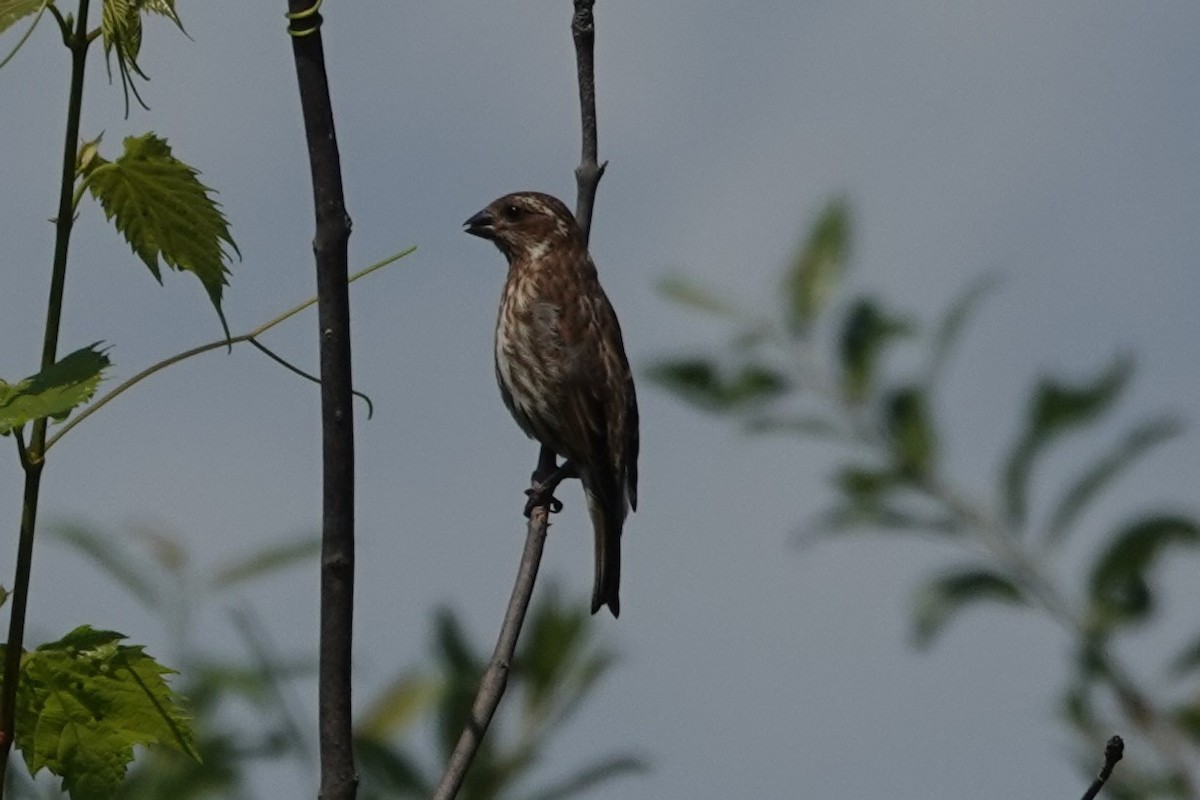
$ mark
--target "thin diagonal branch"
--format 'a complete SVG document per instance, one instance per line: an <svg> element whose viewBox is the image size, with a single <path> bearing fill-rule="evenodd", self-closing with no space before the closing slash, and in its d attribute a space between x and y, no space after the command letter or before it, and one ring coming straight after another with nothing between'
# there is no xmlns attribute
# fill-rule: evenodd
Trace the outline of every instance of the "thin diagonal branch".
<svg viewBox="0 0 1200 800"><path fill-rule="evenodd" d="M530 602L537 575L549 525L547 507L539 506L533 509L527 527L527 535L517 576L493 655L484 673L467 721L449 760L442 779L432 796L434 800L451 800L457 796L471 763L481 744L505 690L518 639Z"/></svg>
<svg viewBox="0 0 1200 800"><path fill-rule="evenodd" d="M453 800L461 788L471 763L480 746L506 689L509 670L534 588L549 524L549 505L554 499L546 492L544 504L532 508L518 574L492 658L481 680L468 720L449 760L443 777L433 794L433 800ZM575 45L581 113L582 151L581 162L575 171L578 188L576 217L586 243L589 237L596 191L606 165L598 163L597 125L593 66L595 28L592 10L595 0L573 0L575 9L571 29ZM557 464L555 451L542 446L531 489L538 490L540 479L555 471Z"/></svg>

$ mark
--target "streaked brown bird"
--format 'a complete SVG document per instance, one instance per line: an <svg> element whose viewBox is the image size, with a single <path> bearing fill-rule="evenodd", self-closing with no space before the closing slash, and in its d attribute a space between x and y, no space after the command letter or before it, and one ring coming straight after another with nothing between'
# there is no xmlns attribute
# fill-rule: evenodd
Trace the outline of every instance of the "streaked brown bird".
<svg viewBox="0 0 1200 800"><path fill-rule="evenodd" d="M565 460L559 467L554 459L540 458L527 511L550 496L558 482L567 477L581 478L595 535L595 574L592 613L607 604L614 617L619 616L620 550L622 529L628 510L636 510L639 437L636 395L617 317L602 288L576 219L563 203L552 196L536 192L519 192L499 198L464 223L466 232L492 241L509 261L499 312L494 345L496 375L504 402L525 433Z"/></svg>

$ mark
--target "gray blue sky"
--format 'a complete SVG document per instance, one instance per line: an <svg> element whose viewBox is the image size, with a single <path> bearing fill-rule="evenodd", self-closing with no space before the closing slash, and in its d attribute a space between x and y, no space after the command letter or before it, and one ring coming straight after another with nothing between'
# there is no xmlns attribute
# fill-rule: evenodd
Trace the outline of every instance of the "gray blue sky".
<svg viewBox="0 0 1200 800"><path fill-rule="evenodd" d="M1118 350L1137 354L1139 369L1122 421L1169 409L1196 421L1200 224L1200 7L1192 2L881 2L635 3L599 0L596 55L601 156L611 162L599 193L591 247L637 367L664 353L719 344L722 330L661 300L651 287L668 272L691 274L756 306L771 303L778 271L818 208L839 193L855 207L854 282L920 314L934 315L980 272L996 270L1006 279L963 343L942 398L953 474L984 499L1039 371L1090 375ZM622 620L601 619L602 635L625 656L586 713L553 745L545 775L608 749L645 748L655 771L596 791L595 797L1072 797L1084 788L1050 704L1066 677L1067 641L1040 617L988 611L960 620L930 654L916 654L906 642L910 595L923 575L966 554L932 545L867 538L796 550L788 535L827 503L828 450L799 442L750 440L642 383L642 508L626 527ZM504 265L495 250L461 233L460 222L501 193L531 187L572 199L579 138L569 2L326 3L325 40L353 230L352 263L361 266L414 243L417 254L353 287L357 383L376 400L376 418L359 420L358 700L366 702L397 669L425 653L426 612L440 602L459 608L480 640L492 639L521 552L523 491L536 451L507 416L493 383L490 342ZM202 568L268 540L319 526L317 392L247 349L174 367L93 418L51 453L42 519L159 527L181 538ZM217 189L242 253L225 304L232 329L245 330L312 293L310 190L284 4L179 3L191 42L161 20L149 21L141 63L154 79L142 92L152 108L123 119L120 88L107 85L98 48L89 73L82 132L117 153L122 136L156 130ZM66 56L49 24L0 75L0 197L6 289L0 296L0 375L12 379L32 372L40 346L67 81ZM109 342L116 379L221 332L198 282L171 274L160 289L92 206L84 204L68 281L63 348ZM167 651L172 637L74 553L47 542L37 551L30 634L49 639L86 620ZM1144 465L1090 518L1079 556L1127 511L1166 503L1196 513L1197 438L1191 433ZM316 639L315 573L291 572L250 594L286 652L312 652ZM582 594L591 586L591 545L577 488L568 488L547 549L546 572ZM300 363L315 364L315 318L309 315L269 334L266 343ZM15 532L20 486L15 456L0 460L0 522ZM1075 442L1040 475L1036 503L1099 445ZM1169 565L1176 601L1195 608L1194 558ZM213 648L240 647L220 609L197 622ZM289 772L264 796L305 793L312 785ZM1155 648L1131 656L1150 671Z"/></svg>

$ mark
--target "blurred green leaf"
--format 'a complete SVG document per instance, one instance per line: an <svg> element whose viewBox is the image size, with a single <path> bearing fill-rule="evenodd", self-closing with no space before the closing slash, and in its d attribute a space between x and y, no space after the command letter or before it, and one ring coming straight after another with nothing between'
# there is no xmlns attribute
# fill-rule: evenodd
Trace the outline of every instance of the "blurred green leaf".
<svg viewBox="0 0 1200 800"><path fill-rule="evenodd" d="M321 543L319 536L305 536L291 537L284 541L269 545L247 556L241 557L216 570L211 580L211 585L215 588L224 588L258 578L269 573L290 567L299 563L315 558L320 553Z"/></svg>
<svg viewBox="0 0 1200 800"><path fill-rule="evenodd" d="M1068 431L1094 422L1113 405L1132 374L1132 361L1121 357L1114 360L1106 370L1094 380L1080 384L1070 384L1051 378L1042 378L1036 390L1027 417L1026 428L1010 456L1005 467L1003 485L1008 520L1015 530L1024 524L1027 514L1027 491L1031 469L1038 456L1057 438Z"/></svg>
<svg viewBox="0 0 1200 800"><path fill-rule="evenodd" d="M1200 527L1192 518L1176 515L1160 515L1141 519L1129 525L1114 535L1094 565L1089 583L1089 591L1093 623L1105 631L1117 625L1144 621L1154 609L1154 596L1146 575L1169 545L1200 545Z"/></svg>
<svg viewBox="0 0 1200 800"><path fill-rule="evenodd" d="M388 746L385 742L364 736L355 739L355 750L356 760L364 778L363 792L365 797L391 798L396 797L429 797L434 789L432 780L423 775L416 761L401 749Z"/></svg>
<svg viewBox="0 0 1200 800"><path fill-rule="evenodd" d="M697 406L712 411L729 411L763 403L787 391L790 382L778 371L759 364L748 364L729 377L723 376L713 362L703 358L696 358L662 362L650 368L648 378Z"/></svg>
<svg viewBox="0 0 1200 800"><path fill-rule="evenodd" d="M962 295L953 302L942 319L934 336L929 371L928 385L933 386L938 380L951 352L961 336L966 324L981 305L983 300L997 287L999 281L993 276L986 276L974 281Z"/></svg>
<svg viewBox="0 0 1200 800"><path fill-rule="evenodd" d="M744 431L751 434L764 435L782 433L798 435L810 438L841 439L846 438L846 432L831 420L813 415L777 416L765 415L747 417L743 425Z"/></svg>
<svg viewBox="0 0 1200 800"><path fill-rule="evenodd" d="M932 424L925 393L914 387L905 387L891 393L886 406L886 420L894 457L898 468L909 477L925 476L931 470L935 461L937 446L936 436Z"/></svg>
<svg viewBox="0 0 1200 800"><path fill-rule="evenodd" d="M601 784L618 777L646 773L649 769L649 764L643 759L633 755L621 755L605 758L575 772L567 778L530 796L530 800L566 800L583 794Z"/></svg>
<svg viewBox="0 0 1200 800"><path fill-rule="evenodd" d="M827 205L811 229L785 276L784 291L787 301L786 318L789 329L795 336L803 333L820 312L835 289L847 265L851 230L849 207L845 199L837 199Z"/></svg>
<svg viewBox="0 0 1200 800"><path fill-rule="evenodd" d="M844 322L839 343L842 375L842 390L847 399L855 403L863 401L874 385L878 363L885 347L890 341L913 332L911 324L904 319L890 315L883 310L878 302L869 298L859 298L852 306Z"/></svg>
<svg viewBox="0 0 1200 800"><path fill-rule="evenodd" d="M921 648L929 646L943 629L951 617L969 604L990 601L1011 605L1019 605L1024 603L1020 589L1010 578L996 573L985 567L968 567L951 571L929 582L919 593L915 603L914 618L914 643Z"/></svg>
<svg viewBox="0 0 1200 800"><path fill-rule="evenodd" d="M99 163L87 176L87 186L106 214L157 280L161 283L160 258L170 268L195 274L204 286L228 336L228 331L221 305L223 289L227 283L229 254L226 244L234 253L238 251L219 206L210 195L212 191L198 180L198 171L176 158L166 140L149 133L139 137L126 137L123 154L114 161Z"/></svg>
<svg viewBox="0 0 1200 800"><path fill-rule="evenodd" d="M106 535L91 527L77 524L60 524L52 527L48 532L52 537L73 548L90 559L105 571L119 584L128 591L144 606L156 610L163 599L150 576L121 539Z"/></svg>
<svg viewBox="0 0 1200 800"><path fill-rule="evenodd" d="M48 417L61 421L76 407L90 400L102 378L102 372L111 365L106 352L99 350L98 342L71 353L44 370L13 385L0 381L0 434L5 434L32 421Z"/></svg>
<svg viewBox="0 0 1200 800"><path fill-rule="evenodd" d="M701 286L692 279L681 275L671 275L660 280L657 286L658 292L667 299L679 304L703 311L724 316L736 317L740 314L735 307L716 292Z"/></svg>
<svg viewBox="0 0 1200 800"><path fill-rule="evenodd" d="M1047 542L1054 543L1065 537L1084 510L1106 488L1142 456L1158 445L1178 435L1182 428L1177 420L1164 418L1143 423L1126 435L1110 453L1095 461L1071 486L1065 493L1050 518L1044 538Z"/></svg>
<svg viewBox="0 0 1200 800"><path fill-rule="evenodd" d="M1198 637L1185 646L1172 662L1170 668L1173 673L1177 676L1182 676L1187 674L1200 668L1200 637Z"/></svg>
<svg viewBox="0 0 1200 800"><path fill-rule="evenodd" d="M108 800L118 788L133 757L134 745L161 744L195 756L189 720L163 677L173 671L158 664L138 646L121 645L124 635L80 626L59 641L43 644L23 658L17 698L17 744L32 775L44 768L63 779L63 787L74 800Z"/></svg>
<svg viewBox="0 0 1200 800"><path fill-rule="evenodd" d="M360 715L356 727L356 735L379 741L384 741L406 729L433 705L442 688L442 683L419 672L411 671L398 676Z"/></svg>

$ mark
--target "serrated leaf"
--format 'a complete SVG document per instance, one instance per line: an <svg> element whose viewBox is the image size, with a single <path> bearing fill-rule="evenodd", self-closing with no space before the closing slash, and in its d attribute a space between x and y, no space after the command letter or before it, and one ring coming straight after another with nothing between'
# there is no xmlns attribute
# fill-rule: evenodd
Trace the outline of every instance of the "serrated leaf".
<svg viewBox="0 0 1200 800"><path fill-rule="evenodd" d="M1089 582L1089 592L1093 622L1102 629L1109 629L1117 625L1142 622L1148 618L1155 606L1154 595L1147 574L1169 545L1200 545L1200 525L1193 519L1178 515L1160 515L1142 519L1127 526L1112 537L1108 546L1095 563Z"/></svg>
<svg viewBox="0 0 1200 800"><path fill-rule="evenodd" d="M72 409L87 402L93 395L102 377L102 372L111 364L105 352L98 350L98 342L68 355L45 370L12 385L0 381L0 433L5 434L32 421L43 418L64 419Z"/></svg>
<svg viewBox="0 0 1200 800"><path fill-rule="evenodd" d="M928 384L932 386L937 381L953 348L957 343L966 324L984 300L998 286L998 280L993 276L987 276L973 282L963 294L953 302L943 317L933 338Z"/></svg>
<svg viewBox="0 0 1200 800"><path fill-rule="evenodd" d="M902 318L887 314L878 302L870 298L859 298L852 306L843 324L839 339L839 352L842 376L842 389L846 399L856 403L864 400L874 385L878 362L885 346L897 337L908 335L912 332L912 325Z"/></svg>
<svg viewBox="0 0 1200 800"><path fill-rule="evenodd" d="M1093 499L1144 455L1156 446L1178 435L1182 427L1175 419L1156 419L1140 425L1132 431L1108 454L1094 462L1071 486L1064 494L1050 518L1044 537L1048 543L1056 543L1069 533L1077 519Z"/></svg>
<svg viewBox="0 0 1200 800"><path fill-rule="evenodd" d="M1093 380L1078 385L1051 378L1043 378L1036 389L1028 411L1025 430L1010 454L1003 475L1003 489L1008 520L1014 529L1020 528L1027 516L1027 488L1032 467L1038 457L1057 438L1070 431L1094 422L1113 405L1132 374L1132 362L1126 358L1116 358L1104 372Z"/></svg>
<svg viewBox="0 0 1200 800"><path fill-rule="evenodd" d="M47 0L0 0L0 34L23 18L39 11Z"/></svg>
<svg viewBox="0 0 1200 800"><path fill-rule="evenodd" d="M148 132L140 137L126 137L123 154L115 160L96 167L88 178L88 187L133 250L161 283L159 260L176 270L194 273L204 286L228 336L228 329L221 306L223 288L227 283L229 254L226 245L236 254L239 250L229 234L228 225L218 205L210 196L211 190L198 180L198 171L174 157L167 141Z"/></svg>
<svg viewBox="0 0 1200 800"><path fill-rule="evenodd" d="M923 648L930 645L952 617L969 604L990 601L1011 605L1018 605L1024 602L1020 588L1010 579L985 568L970 567L949 572L929 582L917 596L914 613L914 643Z"/></svg>
<svg viewBox="0 0 1200 800"><path fill-rule="evenodd" d="M107 58L115 53L121 67L122 76L128 68L140 76L145 77L137 65L137 57L139 53L142 39L142 26L137 0L102 0L101 31L104 51Z"/></svg>
<svg viewBox="0 0 1200 800"><path fill-rule="evenodd" d="M927 399L923 391L914 387L905 387L892 392L886 404L886 421L893 454L897 467L908 476L926 475L932 468L936 458L937 440L929 412Z"/></svg>
<svg viewBox="0 0 1200 800"><path fill-rule="evenodd" d="M676 303L700 310L724 316L738 316L738 310L716 292L701 286L692 279L679 275L672 275L664 278L657 284L657 290L663 297Z"/></svg>
<svg viewBox="0 0 1200 800"><path fill-rule="evenodd" d="M113 796L133 758L134 746L161 744L196 757L188 718L163 677L173 672L145 654L142 647L119 644L125 638L122 634L81 626L58 641L45 644L23 657L17 701L16 742L32 775L43 768L60 777L73 800L105 800Z"/></svg>
<svg viewBox="0 0 1200 800"><path fill-rule="evenodd" d="M784 277L784 294L786 299L785 316L790 331L796 335L803 333L820 312L835 289L845 269L848 256L850 237L850 217L848 204L841 198L828 203L817 219Z"/></svg>
<svg viewBox="0 0 1200 800"><path fill-rule="evenodd" d="M180 19L177 14L175 7L175 0L141 0L140 7L142 11L157 14L168 18L176 25L181 32L187 35Z"/></svg>

